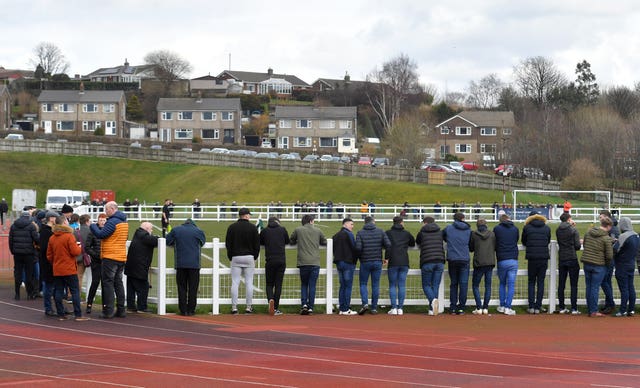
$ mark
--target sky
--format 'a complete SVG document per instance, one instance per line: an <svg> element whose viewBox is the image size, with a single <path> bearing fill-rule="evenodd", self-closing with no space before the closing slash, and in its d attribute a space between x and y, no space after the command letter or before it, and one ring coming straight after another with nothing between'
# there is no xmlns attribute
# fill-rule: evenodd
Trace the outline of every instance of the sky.
<svg viewBox="0 0 640 388"><path fill-rule="evenodd" d="M40 42L50 42L59 47L69 63L69 76L86 75L100 68L121 65L127 59L131 65L144 65L144 55L156 50L169 50L189 62L193 68L189 78L218 74L225 70L264 72L271 67L275 73L295 75L310 84L319 78L342 79L347 72L353 80L365 80L366 75L403 53L416 63L420 81L440 93L466 91L470 83L495 72L504 83L512 83L513 68L526 58L541 56L550 59L569 80L575 80L576 64L587 59L601 87L625 85L632 88L640 78L636 71L640 66L640 2L629 0L600 1L596 0L521 0L451 0L447 1L415 0L269 1L247 0L224 1L188 0L177 1L149 0L58 1L50 0L0 0L0 66L9 69L33 69L34 49Z"/></svg>

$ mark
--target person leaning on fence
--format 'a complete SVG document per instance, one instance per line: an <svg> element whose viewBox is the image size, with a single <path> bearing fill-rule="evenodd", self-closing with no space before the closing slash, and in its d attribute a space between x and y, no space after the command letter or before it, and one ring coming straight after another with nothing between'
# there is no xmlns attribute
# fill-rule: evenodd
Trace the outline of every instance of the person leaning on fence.
<svg viewBox="0 0 640 388"><path fill-rule="evenodd" d="M488 307L491 295L492 274L496 259L495 250L496 242L495 233L488 229L486 220L480 217L477 221L477 230L472 233L470 244L470 251L474 252L473 259L473 267L472 288L474 297L476 304L476 308L472 313L478 315L488 315ZM479 284L484 277L484 298L480 297Z"/></svg>
<svg viewBox="0 0 640 388"><path fill-rule="evenodd" d="M353 234L354 221L350 218L344 218L342 222L342 228L332 237L333 241L333 258L339 277L339 306L338 310L340 315L356 315L357 313L350 308L353 280L358 256L355 247L355 238Z"/></svg>
<svg viewBox="0 0 640 388"><path fill-rule="evenodd" d="M150 283L148 279L150 266L152 262L154 249L158 246L158 237L153 235L153 225L149 222L142 222L140 226L134 233L129 246L124 272L127 277L126 283L127 293L127 310L131 312L138 312L142 313L147 312L147 301Z"/></svg>
<svg viewBox="0 0 640 388"><path fill-rule="evenodd" d="M521 241L526 248L525 260L528 260L528 313L533 314L538 314L543 311L542 304L542 300L544 296L544 285L550 257L549 246L551 239L551 231L549 227L546 223L547 219L536 211L532 211L526 219L522 234Z"/></svg>
<svg viewBox="0 0 640 388"><path fill-rule="evenodd" d="M471 238L471 229L469 224L465 222L465 215L459 211L454 214L454 222L446 227L443 231L443 239L447 244L447 253L448 269L450 280L450 314L464 315L466 306L467 297L470 259L469 247Z"/></svg>
<svg viewBox="0 0 640 388"><path fill-rule="evenodd" d="M382 266L386 261L383 257L382 249L388 249L392 246L388 237L382 229L376 227L374 218L370 216L366 216L364 220L365 224L361 230L357 232L356 239L356 249L359 255L360 263L359 282L362 306L358 313L360 315L364 315L368 310L372 314L378 314L377 308L379 296L380 280L382 270ZM371 276L371 305L369 305L368 298L368 280Z"/></svg>
<svg viewBox="0 0 640 388"><path fill-rule="evenodd" d="M175 258L176 280L178 291L178 305L181 316L190 316L195 315L200 277L201 259L201 247L205 244L206 240L204 232L189 218L181 225L175 227L167 234L166 243L169 246L173 246L175 250Z"/></svg>
<svg viewBox="0 0 640 388"><path fill-rule="evenodd" d="M415 247L415 239L404 227L403 217L398 216L393 217L393 224L391 228L385 232L391 243L391 247L385 251L385 260L388 266L389 295L391 303L391 308L388 313L390 315L403 315L403 310L406 291L406 280L409 268L409 264L408 247Z"/></svg>
<svg viewBox="0 0 640 388"><path fill-rule="evenodd" d="M101 240L95 237L93 233L90 231L85 242L85 250L91 257L91 270L92 280L87 295L86 314L90 314L92 311L92 306L97 290L101 283L102 270L101 247ZM106 222L108 216L104 213L99 213L96 225L99 229L103 228Z"/></svg>
<svg viewBox="0 0 640 388"><path fill-rule="evenodd" d="M634 231L630 218L626 217L620 217L619 226L621 233L613 248L615 253L614 257L615 265L615 275L620 292L620 305L619 310L615 315L616 317L633 316L635 312L636 291L634 285L635 259L640 241L640 237Z"/></svg>
<svg viewBox="0 0 640 388"><path fill-rule="evenodd" d="M269 315L283 315L279 308L279 304L286 265L286 247L290 242L289 236L286 228L280 225L279 219L272 215L268 220L267 227L260 231L260 244L265 246L265 270L266 292L269 305Z"/></svg>
<svg viewBox="0 0 640 388"><path fill-rule="evenodd" d="M297 254L297 265L300 274L301 288L301 315L307 315L312 314L315 302L316 284L319 276L320 264L320 256L319 249L320 245L326 245L327 241L321 230L314 225L314 216L310 214L305 214L302 219L302 226L297 227L293 232L290 238L291 245L298 245Z"/></svg>
<svg viewBox="0 0 640 388"><path fill-rule="evenodd" d="M612 277L615 264L614 260L613 260L607 264L607 269L602 282L601 287L605 297L604 306L599 310L604 314L612 314L615 310L615 303L613 293ZM616 218L612 216L611 211L604 209L599 212L599 219L608 218L612 221L612 226L609 235L615 244L620 234L620 231L618 227L618 222Z"/></svg>
<svg viewBox="0 0 640 388"><path fill-rule="evenodd" d="M556 237L558 245L558 270L559 274L558 281L558 311L561 315L570 313L574 315L581 314L577 308L577 291L580 268L576 252L580 250L582 245L580 239L579 233L575 227L575 223L571 218L570 213L563 213L560 217L561 222L556 230ZM569 277L570 285L570 294L571 310L566 309L565 304L565 297L564 293L567 277Z"/></svg>
<svg viewBox="0 0 640 388"><path fill-rule="evenodd" d="M583 239L583 250L581 259L585 276L587 305L588 309L589 317L603 317L604 315L598 311L598 303L599 289L607 270L607 266L613 259L613 249L612 238L608 235L613 225L611 219L605 217L600 219L600 226L590 229L585 235Z"/></svg>
<svg viewBox="0 0 640 388"><path fill-rule="evenodd" d="M499 280L499 306L496 311L509 315L516 315L516 311L512 309L512 302L515 291L515 285L518 268L518 259L519 251L518 247L519 235L519 231L504 211L498 211L500 223L492 229L496 237L496 250L497 268Z"/></svg>
<svg viewBox="0 0 640 388"><path fill-rule="evenodd" d="M444 268L445 256L442 232L438 224L435 223L434 217L426 216L423 220L423 225L417 234L415 239L420 251L420 263L422 286L423 291L429 303L428 315L439 315L439 303L437 298Z"/></svg>
<svg viewBox="0 0 640 388"><path fill-rule="evenodd" d="M255 263L260 251L260 240L257 227L249 222L251 215L250 209L242 207L238 212L239 219L227 228L225 243L228 258L231 262L231 276L232 280L231 289L231 297L232 301L231 314L238 314L237 303L238 305L238 293L241 276L244 275L246 300L245 313L249 314L253 313L252 303L253 293L253 278Z"/></svg>

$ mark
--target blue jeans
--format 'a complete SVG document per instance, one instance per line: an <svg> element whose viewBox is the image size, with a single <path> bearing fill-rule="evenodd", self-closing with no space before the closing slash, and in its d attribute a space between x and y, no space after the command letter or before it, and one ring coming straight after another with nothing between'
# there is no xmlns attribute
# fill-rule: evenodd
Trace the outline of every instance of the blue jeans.
<svg viewBox="0 0 640 388"><path fill-rule="evenodd" d="M477 309L488 309L489 302L491 297L491 293L492 277L493 265L489 266L485 266L475 267L473 272L472 283L472 288ZM485 288L484 296L484 304L480 296L480 291L479 287L480 283L484 277L484 290Z"/></svg>
<svg viewBox="0 0 640 388"><path fill-rule="evenodd" d="M505 259L497 262L498 275L499 279L499 293L500 305L501 307L510 308L512 307L512 302L515 290L515 285L518 268L518 263L517 259Z"/></svg>
<svg viewBox="0 0 640 388"><path fill-rule="evenodd" d="M616 273L615 275L618 285L620 292L620 299L621 299L619 312L624 314L635 310L636 294L634 283L634 268L630 271L626 271L620 267L620 270L616 269Z"/></svg>
<svg viewBox="0 0 640 388"><path fill-rule="evenodd" d="M448 268L450 280L450 307L451 311L465 310L466 305L468 288L469 268L469 261L458 260L456 261L449 261Z"/></svg>
<svg viewBox="0 0 640 388"><path fill-rule="evenodd" d="M377 310L377 306L379 295L379 286L382 269L382 261L376 260L374 261L365 261L361 262L360 266L359 281L362 305L368 304L368 291L367 287L369 276L371 276L371 287L372 291L371 310Z"/></svg>
<svg viewBox="0 0 640 388"><path fill-rule="evenodd" d="M348 311L350 307L351 298L353 281L356 265L351 263L348 263L344 261L339 261L335 264L338 272L340 285L339 288L339 311Z"/></svg>
<svg viewBox="0 0 640 388"><path fill-rule="evenodd" d="M71 291L74 314L77 318L81 316L81 306L78 277L75 273L74 275L60 276L54 276L55 290L55 303L58 316L63 317L65 309L62 302L65 286Z"/></svg>
<svg viewBox="0 0 640 388"><path fill-rule="evenodd" d="M114 301L117 306L117 312L124 312L125 306L125 290L123 282L123 272L125 263L110 259L104 258L102 260L102 289L103 311L103 315L108 316L112 316L114 313Z"/></svg>
<svg viewBox="0 0 640 388"><path fill-rule="evenodd" d="M421 266L422 284L423 291L429 302L430 305L433 300L437 298L439 290L440 284L444 270L444 263L431 262L433 263L425 263Z"/></svg>
<svg viewBox="0 0 640 388"><path fill-rule="evenodd" d="M406 292L406 280L409 268L408 266L388 266L389 294L391 302L391 307L396 309L398 308L402 309L403 308Z"/></svg>
<svg viewBox="0 0 640 388"><path fill-rule="evenodd" d="M544 296L544 283L548 266L548 260L530 260L528 263L528 302L529 308L541 310L542 300Z"/></svg>
<svg viewBox="0 0 640 388"><path fill-rule="evenodd" d="M309 266L299 266L301 285L301 306L307 305L309 309L313 309L315 300L316 289L316 285L319 275L320 266L307 265Z"/></svg>
<svg viewBox="0 0 640 388"><path fill-rule="evenodd" d="M615 303L613 297L612 276L613 278L614 263L612 259L610 265L605 267L606 271L604 277L602 281L601 287L605 297L605 301L604 308L610 307L611 308L615 307Z"/></svg>
<svg viewBox="0 0 640 388"><path fill-rule="evenodd" d="M51 302L51 301L54 296L54 281L49 282L43 281L43 300L45 312L52 312L53 310L53 306Z"/></svg>
<svg viewBox="0 0 640 388"><path fill-rule="evenodd" d="M607 267L588 263L584 263L583 269L585 276L587 305L589 314L596 313L598 310L598 302L599 290L607 271Z"/></svg>

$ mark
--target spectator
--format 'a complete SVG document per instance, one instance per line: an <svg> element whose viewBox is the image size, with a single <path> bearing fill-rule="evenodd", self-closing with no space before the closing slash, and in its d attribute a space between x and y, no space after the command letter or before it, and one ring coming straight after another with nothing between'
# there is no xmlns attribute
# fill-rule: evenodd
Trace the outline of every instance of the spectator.
<svg viewBox="0 0 640 388"><path fill-rule="evenodd" d="M129 215L130 211L131 211L131 206L132 204L129 198L126 198L126 199L123 204L125 214Z"/></svg>
<svg viewBox="0 0 640 388"><path fill-rule="evenodd" d="M521 239L522 244L526 247L526 252L525 259L528 260L528 302L529 306L528 311L529 314L538 314L544 311L542 307L542 300L544 296L544 283L550 257L549 250L549 245L551 238L551 231L548 225L546 225L547 219L536 211L531 211L529 216L525 221Z"/></svg>
<svg viewBox="0 0 640 388"><path fill-rule="evenodd" d="M496 240L494 232L488 229L486 219L480 218L477 221L477 230L471 234L470 251L474 252L473 261L473 269L472 288L476 304L476 308L472 313L478 315L488 315L488 307L491 295L492 276L492 272L495 265L495 254ZM484 277L484 298L480 297L479 285Z"/></svg>
<svg viewBox="0 0 640 388"><path fill-rule="evenodd" d="M406 291L406 279L409 267L409 263L408 248L415 246L415 239L409 232L404 229L403 217L397 216L393 218L393 225L386 233L391 243L391 247L385 251L385 260L388 264L389 295L391 302L391 308L388 313L390 315L403 315L403 308Z"/></svg>
<svg viewBox="0 0 640 388"><path fill-rule="evenodd" d="M500 223L493 229L496 239L496 252L497 266L499 281L499 294L500 304L496 311L509 315L516 315L516 311L512 309L512 302L515 291L515 284L518 268L518 259L519 251L518 247L519 231L504 210L498 211Z"/></svg>
<svg viewBox="0 0 640 388"><path fill-rule="evenodd" d="M193 204L192 202L192 207L193 217L197 219L201 218L201 213L202 211L201 204L198 198L195 198Z"/></svg>
<svg viewBox="0 0 640 388"><path fill-rule="evenodd" d="M369 205L367 201L365 200L363 200L360 206L360 211L362 219L364 220L368 213L368 209Z"/></svg>
<svg viewBox="0 0 640 388"><path fill-rule="evenodd" d="M391 243L387 235L380 228L376 227L374 218L370 216L366 216L364 220L365 224L361 230L356 234L356 249L360 257L360 266L359 281L362 306L358 313L360 315L364 315L368 310L372 314L378 314L377 310L379 294L379 286L382 269L382 265L387 263L383 257L382 250L391 248ZM369 305L368 296L368 280L371 276L371 289L372 293L371 306Z"/></svg>
<svg viewBox="0 0 640 388"><path fill-rule="evenodd" d="M52 301L54 290L54 285L53 268L47 257L47 252L49 240L53 234L52 229L59 214L48 210L45 215L45 222L40 230L40 240L39 244L40 250L39 258L40 270L40 278L43 285L43 294L45 314L47 316L54 317L60 315L61 317L65 313L64 309L54 314L53 309Z"/></svg>
<svg viewBox="0 0 640 388"><path fill-rule="evenodd" d="M149 289L148 273L153 257L154 248L158 246L158 237L153 235L153 225L149 222L142 222L139 228L135 231L128 250L124 272L127 277L127 309L131 312L147 312L147 300Z"/></svg>
<svg viewBox="0 0 640 388"><path fill-rule="evenodd" d="M3 199L0 202L0 223L4 230L4 217L8 212L8 205L5 198L1 198Z"/></svg>
<svg viewBox="0 0 640 388"><path fill-rule="evenodd" d="M162 230L162 236L165 237L166 235L170 230L170 226L171 210L173 205L171 199L165 199L164 204L162 208L161 222Z"/></svg>
<svg viewBox="0 0 640 388"><path fill-rule="evenodd" d="M102 270L101 249L101 240L95 237L93 233L90 230L85 241L85 250L91 257L91 272L92 278L87 297L86 314L91 314L92 310L92 306L98 287L101 283ZM103 228L107 220L107 216L104 212L98 215L97 226L100 230Z"/></svg>
<svg viewBox="0 0 640 388"><path fill-rule="evenodd" d="M447 244L447 251L448 269L450 280L450 314L464 315L465 311L467 298L470 257L469 248L471 237L471 229L469 224L465 222L465 217L463 213L457 212L454 215L454 222L446 227L443 231L443 239Z"/></svg>
<svg viewBox="0 0 640 388"><path fill-rule="evenodd" d="M556 236L559 249L558 254L559 263L558 266L559 273L558 288L559 314L566 314L570 313L576 315L581 314L577 308L577 290L580 268L576 252L580 250L582 245L580 239L579 233L575 227L575 223L571 218L570 213L563 213L560 217L561 222L556 231ZM565 297L564 293L567 277L569 277L570 285L570 292L571 310L566 309L565 304Z"/></svg>
<svg viewBox="0 0 640 388"><path fill-rule="evenodd" d="M609 234L614 223L608 217L600 218L600 226L590 229L585 235L583 241L583 252L581 258L583 265L585 276L587 305L589 317L602 317L605 315L598 311L598 297L600 285L607 271L606 267L613 259L613 253L612 240Z"/></svg>
<svg viewBox="0 0 640 388"><path fill-rule="evenodd" d="M358 314L350 308L353 279L357 260L357 253L355 247L355 238L353 234L354 221L350 218L344 218L342 222L342 229L333 236L333 249L334 261L338 272L340 285L339 288L339 315L353 315Z"/></svg>
<svg viewBox="0 0 640 388"><path fill-rule="evenodd" d="M431 216L426 216L423 220L423 225L417 235L415 240L420 249L420 263L423 291L430 305L428 312L429 315L439 315L439 302L437 298L444 268L445 257L442 232L439 226Z"/></svg>
<svg viewBox="0 0 640 388"><path fill-rule="evenodd" d="M601 286L603 292L605 297L605 301L604 305L600 311L604 314L612 314L615 310L615 303L613 295L612 278L615 265L615 261L611 260L607 265L606 271ZM610 230L609 235L615 244L620 234L620 231L618 227L618 221L609 210L604 209L599 212L599 219L609 218L613 224Z"/></svg>
<svg viewBox="0 0 640 388"><path fill-rule="evenodd" d="M245 283L246 297L245 313L249 314L253 313L252 303L253 291L253 278L255 263L260 251L260 240L257 227L249 222L251 214L250 209L242 207L238 212L239 219L228 227L225 242L227 251L227 255L231 262L231 274L232 278L231 293L232 305L231 314L238 314L237 303L238 305L238 292L241 276L244 276Z"/></svg>
<svg viewBox="0 0 640 388"><path fill-rule="evenodd" d="M634 232L631 221L628 217L621 217L619 224L621 233L613 248L615 253L615 274L620 292L620 304L619 311L614 315L617 317L628 316L632 316L635 312L636 291L634 285L635 259L640 241L640 237Z"/></svg>
<svg viewBox="0 0 640 388"><path fill-rule="evenodd" d="M168 246L173 246L175 250L176 281L178 290L178 305L181 316L190 316L195 315L197 300L197 296L199 285L201 249L206 240L205 234L191 219L187 219L183 224L172 229L167 235L166 242Z"/></svg>
<svg viewBox="0 0 640 388"><path fill-rule="evenodd" d="M286 229L280 225L279 219L272 215L268 220L267 228L263 229L260 233L260 244L265 246L265 267L266 289L267 298L269 305L269 314L273 316L283 314L279 309L279 304L286 265L286 253L285 248L290 242L289 235Z"/></svg>
<svg viewBox="0 0 640 388"><path fill-rule="evenodd" d="M76 258L77 260L78 278L80 290L82 290L83 279L86 269L83 256L86 251L85 243L90 232L90 228L91 220L89 215L84 214L79 217L79 228L74 234L77 240L81 242L82 253Z"/></svg>
<svg viewBox="0 0 640 388"><path fill-rule="evenodd" d="M23 211L21 216L11 225L9 235L9 248L11 253L14 257L14 270L15 300L20 300L20 290L23 279L23 271L25 275L24 281L28 299L35 299L38 294L38 287L34 280L33 271L36 258L36 246L40 239L38 230L36 224L32 221L30 211Z"/></svg>
<svg viewBox="0 0 640 388"><path fill-rule="evenodd" d="M302 225L294 230L290 238L291 245L298 245L297 256L297 266L300 272L301 290L301 315L312 315L315 302L316 284L319 275L320 263L319 245L327 245L327 241L321 230L314 225L314 216L311 214L306 214L302 219Z"/></svg>

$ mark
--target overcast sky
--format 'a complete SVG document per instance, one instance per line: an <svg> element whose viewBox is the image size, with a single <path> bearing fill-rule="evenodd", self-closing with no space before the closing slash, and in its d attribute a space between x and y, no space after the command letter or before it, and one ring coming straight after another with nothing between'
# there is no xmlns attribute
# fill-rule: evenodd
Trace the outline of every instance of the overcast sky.
<svg viewBox="0 0 640 388"><path fill-rule="evenodd" d="M197 0L168 1L152 0L55 1L51 0L1 0L0 67L32 70L33 49L40 42L51 42L59 47L70 64L69 75L90 73L99 68L121 65L126 57L131 65L143 64L144 54L160 49L173 51L192 65L191 79L208 74L215 75L227 69L247 71L264 72L270 67L277 73L294 74L310 84L318 78L342 78L347 71L353 80L364 80L367 74L386 61L404 53L417 63L421 82L435 86L439 92L465 91L471 81L496 72L504 82L511 82L513 66L528 57L543 56L551 59L569 80L574 80L576 64L586 59L601 86L624 85L632 87L640 78L636 71L640 68L640 2L632 0L615 0L611 2L592 0L483 1L379 0L270 1L254 0L217 1Z"/></svg>

